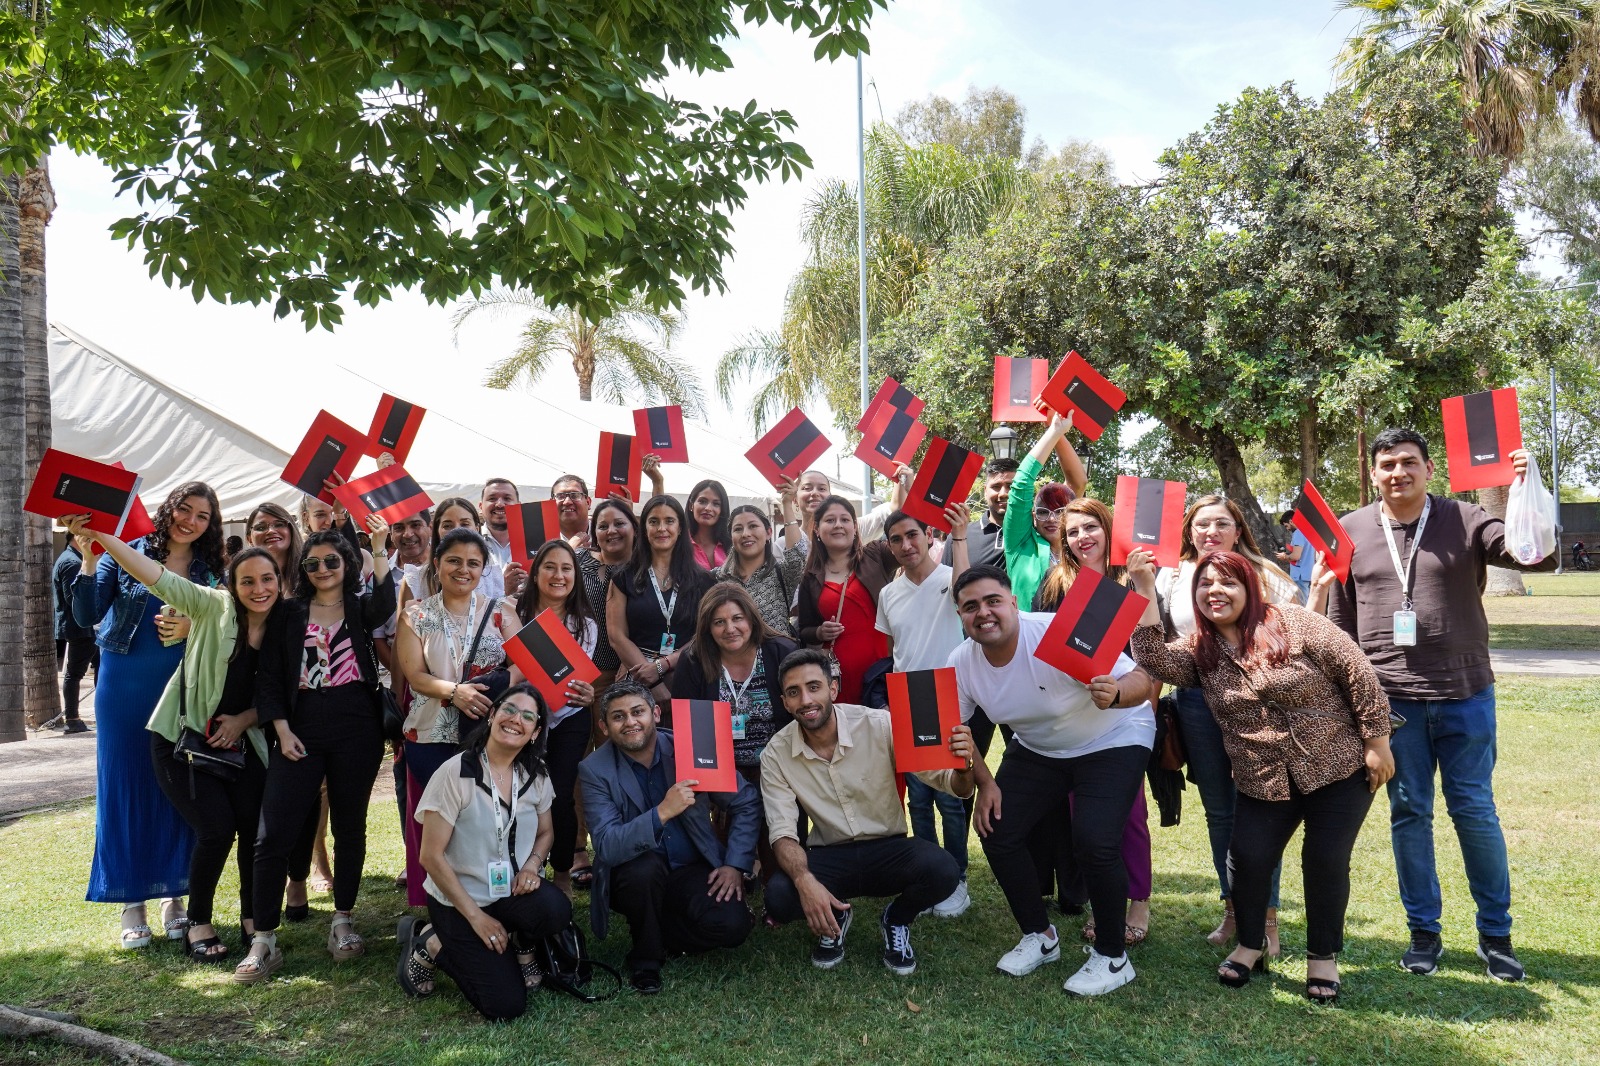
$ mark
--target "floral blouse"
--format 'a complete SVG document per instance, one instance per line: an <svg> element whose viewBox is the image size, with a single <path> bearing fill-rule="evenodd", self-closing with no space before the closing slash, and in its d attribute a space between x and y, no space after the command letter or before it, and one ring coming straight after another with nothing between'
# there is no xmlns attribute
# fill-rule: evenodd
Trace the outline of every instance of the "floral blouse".
<svg viewBox="0 0 1600 1066"><path fill-rule="evenodd" d="M454 682L500 667L505 658L501 625L503 618L516 618L511 602L475 593L466 623L447 614L440 593L406 605L406 616L422 645L425 669L432 677ZM404 729L407 738L418 743L460 743L460 715L455 707L413 691ZM464 662L486 611L491 613L470 663Z"/></svg>

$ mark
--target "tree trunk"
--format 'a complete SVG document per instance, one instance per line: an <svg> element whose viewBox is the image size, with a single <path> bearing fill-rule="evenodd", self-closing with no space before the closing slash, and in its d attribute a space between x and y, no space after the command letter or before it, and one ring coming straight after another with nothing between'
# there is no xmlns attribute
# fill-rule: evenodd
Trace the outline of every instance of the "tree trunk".
<svg viewBox="0 0 1600 1066"><path fill-rule="evenodd" d="M1301 476L1304 481L1315 481L1320 469L1320 455L1317 432L1319 418L1316 404L1314 398L1306 411L1302 413L1299 423Z"/></svg>
<svg viewBox="0 0 1600 1066"><path fill-rule="evenodd" d="M1484 596L1517 596L1526 595L1526 590L1520 571L1496 567L1487 567ZM1501 519L1505 518L1509 496L1509 486L1495 486L1479 490L1479 502L1490 515Z"/></svg>
<svg viewBox="0 0 1600 1066"><path fill-rule="evenodd" d="M574 313L573 318L573 334L575 341L573 352L573 366L578 380L579 400L587 402L592 399L592 385L595 372L595 328Z"/></svg>
<svg viewBox="0 0 1600 1066"><path fill-rule="evenodd" d="M22 179L18 230L24 354L25 476L36 471L51 440L51 412L46 295L46 228L54 211L55 201L47 163L29 170ZM23 568L24 580L23 621L26 642L23 650L24 706L28 723L36 727L59 713L61 708L53 630L54 618L52 567L54 559L52 525L49 519L23 513Z"/></svg>
<svg viewBox="0 0 1600 1066"><path fill-rule="evenodd" d="M1359 407L1357 413L1358 421L1356 443L1359 495L1359 506L1364 507L1370 503L1370 480L1367 456L1366 412L1364 407Z"/></svg>
<svg viewBox="0 0 1600 1066"><path fill-rule="evenodd" d="M14 608L24 602L22 502L26 494L24 442L24 356L18 252L18 204L20 184L15 176L0 177L0 604L12 605L13 609L0 611L0 645L10 653L0 655L0 742L25 740L23 661L17 650L25 646L23 611Z"/></svg>
<svg viewBox="0 0 1600 1066"><path fill-rule="evenodd" d="M1263 510L1250 485L1244 460L1238 445L1228 434L1217 428L1206 430L1207 444L1219 474L1225 495L1240 507L1258 545L1270 546L1275 543L1272 532L1273 523Z"/></svg>

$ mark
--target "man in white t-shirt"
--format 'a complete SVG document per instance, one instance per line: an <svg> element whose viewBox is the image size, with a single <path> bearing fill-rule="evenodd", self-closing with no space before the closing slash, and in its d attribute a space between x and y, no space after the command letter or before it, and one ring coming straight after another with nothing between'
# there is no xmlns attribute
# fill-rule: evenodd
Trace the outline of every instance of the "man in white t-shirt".
<svg viewBox="0 0 1600 1066"><path fill-rule="evenodd" d="M967 567L965 507L958 505L951 508L952 527L962 534L949 540L950 566L936 560L926 524L898 509L885 522L885 535L901 571L879 594L876 628L887 636L895 672L935 669L944 666L965 637L950 594L953 578ZM936 807L943 825L945 851L958 861L962 880L950 897L929 909L934 916L951 919L964 913L971 903L966 883L968 862L966 806L960 798L935 790L910 773L904 777L913 835L938 845L939 840L934 813Z"/></svg>
<svg viewBox="0 0 1600 1066"><path fill-rule="evenodd" d="M1124 653L1110 672L1085 685L1033 655L1053 616L1019 612L1007 575L996 567L972 567L954 581L954 597L967 639L952 654L964 722L980 704L995 723L1011 727L1015 736L994 776L980 760L974 821L993 872L1022 931L1022 940L997 963L1000 971L1019 977L1060 958L1059 940L1038 890L1037 875L1027 841L1037 823L1060 810L1070 793L1074 801L1073 854L1085 880L1095 919L1095 944L1082 968L1064 983L1066 992L1094 996L1127 984L1135 975L1125 951L1127 876L1120 854L1121 833L1141 783L1155 735L1150 678Z"/></svg>

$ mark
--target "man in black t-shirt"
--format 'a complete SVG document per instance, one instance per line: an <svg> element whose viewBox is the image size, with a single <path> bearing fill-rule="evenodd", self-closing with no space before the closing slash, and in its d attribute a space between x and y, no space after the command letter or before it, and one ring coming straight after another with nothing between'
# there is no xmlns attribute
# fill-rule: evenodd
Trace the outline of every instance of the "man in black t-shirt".
<svg viewBox="0 0 1600 1066"><path fill-rule="evenodd" d="M984 469L984 498L986 509L980 517L969 524L967 535L971 566L1005 567L1004 547L1001 528L1010 489L1019 466L1015 459L997 458L990 461Z"/></svg>

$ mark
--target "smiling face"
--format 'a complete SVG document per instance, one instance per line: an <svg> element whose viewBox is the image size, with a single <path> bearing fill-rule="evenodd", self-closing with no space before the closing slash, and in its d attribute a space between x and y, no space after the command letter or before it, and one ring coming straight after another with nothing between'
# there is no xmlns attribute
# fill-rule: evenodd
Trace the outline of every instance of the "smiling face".
<svg viewBox="0 0 1600 1066"><path fill-rule="evenodd" d="M652 552L670 553L675 546L680 533L679 520L673 509L665 505L657 505L644 518L645 535Z"/></svg>
<svg viewBox="0 0 1600 1066"><path fill-rule="evenodd" d="M456 542L443 549L437 563L437 571L442 591L447 593L464 596L469 595L476 589L481 578L485 561L483 555L475 546Z"/></svg>
<svg viewBox="0 0 1600 1066"><path fill-rule="evenodd" d="M1215 566L1205 566L1197 576L1195 588L1196 609L1218 627L1233 625L1241 617L1246 601L1246 592L1243 584L1230 574Z"/></svg>
<svg viewBox="0 0 1600 1066"><path fill-rule="evenodd" d="M232 571L233 593L236 599L251 616L264 617L278 601L280 589L277 569L268 558L254 557L237 564Z"/></svg>
<svg viewBox="0 0 1600 1066"><path fill-rule="evenodd" d="M907 518L902 520L887 530L887 539L896 561L904 570L916 572L927 559L930 542L927 533L916 520Z"/></svg>
<svg viewBox="0 0 1600 1066"><path fill-rule="evenodd" d="M304 553L305 557L301 564L314 590L318 593L327 593L341 589L344 583L344 560L340 553L331 545L324 543L307 547ZM310 568L314 563L316 567L314 571Z"/></svg>
<svg viewBox="0 0 1600 1066"><path fill-rule="evenodd" d="M495 710L490 735L497 742L518 751L537 738L539 731L539 704L529 693L519 692L507 696Z"/></svg>
<svg viewBox="0 0 1600 1066"><path fill-rule="evenodd" d="M281 558L290 545L292 531L289 523L265 510L258 510L250 517L247 529L247 543L253 547L260 547L272 552L275 557Z"/></svg>
<svg viewBox="0 0 1600 1066"><path fill-rule="evenodd" d="M488 528L496 533L501 533L508 530L507 507L515 504L519 501L515 486L502 482L494 482L486 485L480 505L480 511Z"/></svg>
<svg viewBox="0 0 1600 1066"><path fill-rule="evenodd" d="M595 546L604 554L613 559L624 559L632 555L635 532L633 522L616 506L607 506L600 511L595 524Z"/></svg>
<svg viewBox="0 0 1600 1066"><path fill-rule="evenodd" d="M573 589L576 579L576 569L571 553L558 549L548 551L539 563L535 576L539 593L544 602L562 603Z"/></svg>
<svg viewBox="0 0 1600 1066"><path fill-rule="evenodd" d="M1005 645L1015 637L1018 627L1018 609L1015 594L997 580L986 578L967 583L960 591L957 608L966 635L980 645L990 647Z"/></svg>
<svg viewBox="0 0 1600 1066"><path fill-rule="evenodd" d="M984 496L986 507L993 518L998 521L1003 517L1007 504L1010 490L1016 476L1016 471L1006 471L992 475L985 481Z"/></svg>
<svg viewBox="0 0 1600 1066"><path fill-rule="evenodd" d="M212 520L211 508L205 496L187 496L173 508L168 534L170 545L191 545L206 531Z"/></svg>
<svg viewBox="0 0 1600 1066"><path fill-rule="evenodd" d="M616 747L629 754L638 754L654 742L659 721L659 710L654 702L636 694L629 693L611 700L604 711L604 726L607 737Z"/></svg>
<svg viewBox="0 0 1600 1066"><path fill-rule="evenodd" d="M333 513L330 507L319 499L313 498L303 507L303 520L307 534L325 531L333 527Z"/></svg>
<svg viewBox="0 0 1600 1066"><path fill-rule="evenodd" d="M453 505L438 515L438 534L441 536L453 529L463 527L476 531L476 522L470 511L458 505Z"/></svg>
<svg viewBox="0 0 1600 1066"><path fill-rule="evenodd" d="M833 703L838 694L837 685L822 666L814 663L806 663L784 672L782 679L782 697L785 708L806 732L817 732L828 725L833 715Z"/></svg>
<svg viewBox="0 0 1600 1066"><path fill-rule="evenodd" d="M731 525L731 540L735 553L741 558L747 560L757 560L765 556L770 537L766 524L755 514L746 512L737 515Z"/></svg>
<svg viewBox="0 0 1600 1066"><path fill-rule="evenodd" d="M1380 498L1393 508L1406 509L1421 502L1427 491L1427 485L1434 472L1434 464L1422 457L1421 449L1413 443L1405 442L1378 453L1373 462L1371 478Z"/></svg>
<svg viewBox="0 0 1600 1066"><path fill-rule="evenodd" d="M691 514L700 529L709 531L714 529L722 514L722 504L719 496L713 489L705 488L691 501Z"/></svg>
<svg viewBox="0 0 1600 1066"><path fill-rule="evenodd" d="M589 518L590 498L581 485L576 480L566 479L555 483L552 487L552 497L558 504L558 519L563 529L579 529L587 524Z"/></svg>
<svg viewBox="0 0 1600 1066"><path fill-rule="evenodd" d="M1033 513L1033 523L1035 531L1053 545L1059 543L1065 510L1064 508L1054 509L1042 504L1036 503Z"/></svg>
<svg viewBox="0 0 1600 1066"><path fill-rule="evenodd" d="M1191 520L1189 531L1192 543L1200 555L1213 551L1233 551L1239 539L1239 527L1228 507L1223 504L1214 504L1198 509Z"/></svg>
<svg viewBox="0 0 1600 1066"><path fill-rule="evenodd" d="M391 534L396 546L397 556L400 562L411 565L419 565L424 558L429 540L430 532L428 524L419 513L392 527Z"/></svg>
<svg viewBox="0 0 1600 1066"><path fill-rule="evenodd" d="M856 538L856 521L848 508L841 504L833 504L818 514L816 534L821 543L832 552L848 552Z"/></svg>
<svg viewBox="0 0 1600 1066"><path fill-rule="evenodd" d="M1104 573L1106 562L1106 534L1099 520L1091 515L1079 513L1068 513L1062 527L1063 542L1080 566Z"/></svg>
<svg viewBox="0 0 1600 1066"><path fill-rule="evenodd" d="M802 514L812 514L831 492L831 485L826 475L818 471L805 471L797 484L796 499Z"/></svg>
<svg viewBox="0 0 1600 1066"><path fill-rule="evenodd" d="M711 617L710 634L723 655L735 655L747 649L750 642L752 628L749 620L740 604L736 601L730 600L717 607Z"/></svg>

